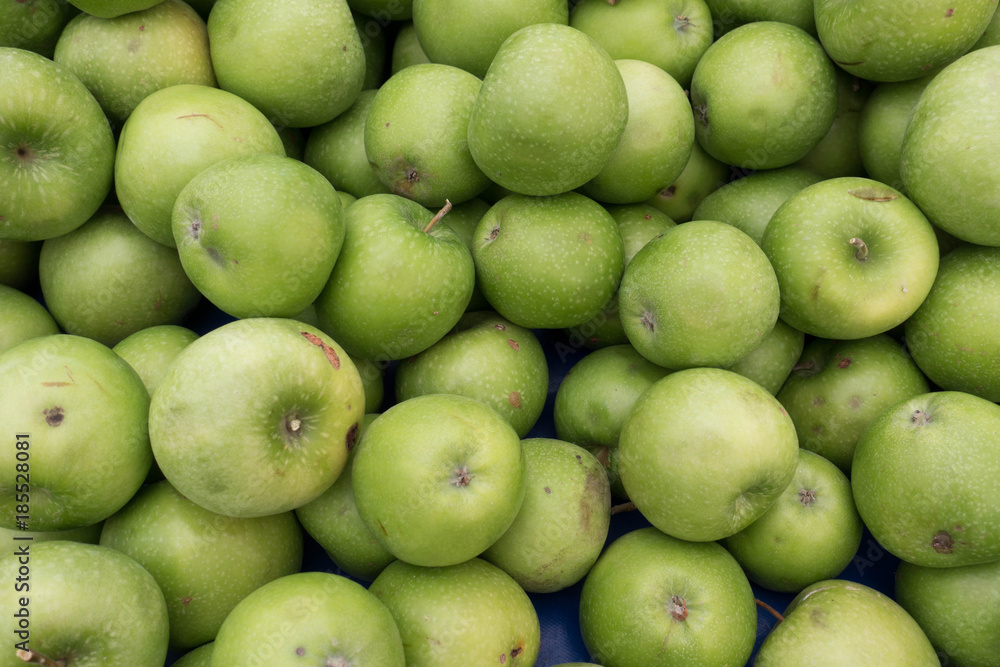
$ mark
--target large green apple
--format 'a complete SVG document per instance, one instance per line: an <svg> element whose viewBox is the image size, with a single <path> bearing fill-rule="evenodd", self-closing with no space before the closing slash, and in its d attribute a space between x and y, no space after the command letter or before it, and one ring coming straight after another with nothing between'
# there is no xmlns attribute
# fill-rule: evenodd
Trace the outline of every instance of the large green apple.
<svg viewBox="0 0 1000 667"><path fill-rule="evenodd" d="M61 32L66 24L78 10L63 0L17 0L0 3L0 46L17 48L32 51L51 59L56 44Z"/></svg>
<svg viewBox="0 0 1000 667"><path fill-rule="evenodd" d="M44 241L40 257L39 272L42 292L49 310L66 333L89 337L112 347L129 335L150 326L176 324L199 303L201 295L186 274L176 251L158 243L138 230L120 209L104 209L82 226L65 235Z"/></svg>
<svg viewBox="0 0 1000 667"><path fill-rule="evenodd" d="M627 494L650 523L666 533L685 540L706 541L722 539L743 529L772 506L794 477L798 450L794 425L779 402L759 385L731 371L703 368L675 372L656 382L639 398L623 426L619 440L619 470Z"/></svg>
<svg viewBox="0 0 1000 667"><path fill-rule="evenodd" d="M11 287L0 284L0 311L4 314L0 324L0 354L24 340L60 333L57 324L45 307L30 296Z"/></svg>
<svg viewBox="0 0 1000 667"><path fill-rule="evenodd" d="M42 240L64 234L80 226L96 212L110 190L113 174L115 143L108 121L98 103L80 80L67 69L37 54L17 48L0 47L0 88L8 92L0 97L0 190L4 195L0 203L0 238L21 241Z"/></svg>
<svg viewBox="0 0 1000 667"><path fill-rule="evenodd" d="M334 188L319 172L297 160L265 153L228 159L211 166L193 178L179 193L172 213L172 231L183 269L200 292L225 312L237 317L292 317L314 302L329 278L345 237L341 202Z"/></svg>
<svg viewBox="0 0 1000 667"><path fill-rule="evenodd" d="M36 544L23 542L0 558L0 575L9 583L0 599L0 612L8 621L9 644L0 656L1 667L24 667L27 663L49 667L72 667L88 665L128 665L132 667L160 667L165 663L168 639L168 618L164 597L153 577L134 560L110 548L67 541L58 541Z"/></svg>
<svg viewBox="0 0 1000 667"><path fill-rule="evenodd" d="M369 590L389 608L399 628L406 654L406 664L415 667L466 667L470 665L502 665L506 667L526 667L535 664L540 648L540 631L539 620L531 601L515 581L494 565L477 558L462 563L445 567L428 568L397 561L386 568Z"/></svg>
<svg viewBox="0 0 1000 667"><path fill-rule="evenodd" d="M70 21L63 31L55 48L54 60L69 69L88 87L107 114L119 124L124 122L140 101L157 90L179 84L217 85L209 51L207 29L204 20L183 0L165 0L147 9L108 19L82 13Z"/></svg>
<svg viewBox="0 0 1000 667"><path fill-rule="evenodd" d="M748 235L732 226L717 221L696 221L680 225L648 243L637 253L624 272L619 292L620 314L623 328L633 346L645 357L656 364L673 369L701 366L729 366L753 351L773 328L778 316L780 300L775 273L763 251Z"/></svg>
<svg viewBox="0 0 1000 667"><path fill-rule="evenodd" d="M937 667L941 664L931 644L917 623L892 599L867 586L849 581L835 579L818 582L806 588L796 596L785 611L785 618L767 637L761 647L754 663L755 667L785 667L791 665L878 665L882 667Z"/></svg>
<svg viewBox="0 0 1000 667"><path fill-rule="evenodd" d="M344 213L345 239L339 256L327 283L315 302L320 325L351 353L378 362L405 358L425 350L442 338L460 319L469 301L475 281L475 267L468 249L451 229L437 222L439 218L418 203L393 194L378 194L362 198L350 205Z"/></svg>
<svg viewBox="0 0 1000 667"><path fill-rule="evenodd" d="M570 25L592 37L616 59L637 59L647 61L668 73L682 86L687 89L697 62L712 43L713 29L712 14L704 0L629 0L625 2L602 0L583 0L576 2L570 17Z"/></svg>
<svg viewBox="0 0 1000 667"><path fill-rule="evenodd" d="M392 76L379 90L370 106L364 132L365 153L378 178L394 193L414 200L428 207L441 207L448 201L457 204L476 197L490 182L473 160L468 143L469 118L483 82L465 71L448 65L426 64L412 66Z"/></svg>
<svg viewBox="0 0 1000 667"><path fill-rule="evenodd" d="M899 402L930 391L926 379L901 345L886 335L882 334L871 338L837 342L814 338L806 347L787 381L777 394L777 398L786 409L796 428L800 447L821 455L840 467L844 472L849 472L858 440L868 424L886 409Z"/></svg>
<svg viewBox="0 0 1000 667"><path fill-rule="evenodd" d="M204 509L182 496L165 480L140 490L130 503L106 521L101 533L100 544L132 557L153 576L166 598L169 621L171 650L183 651L213 640L227 615L244 597L268 582L301 570L303 547L301 530L291 511L266 517L242 519L222 516Z"/></svg>
<svg viewBox="0 0 1000 667"><path fill-rule="evenodd" d="M184 327L173 325L161 325L143 329L132 334L114 346L113 351L125 360L137 372L151 397L178 354L199 337L196 333Z"/></svg>
<svg viewBox="0 0 1000 667"><path fill-rule="evenodd" d="M1000 504L986 501L1000 493L1000 447L1000 406L963 392L940 392L923 394L889 408L871 423L858 442L851 471L853 492L858 511L874 537L886 550L908 562L929 567L952 567L1000 560Z"/></svg>
<svg viewBox="0 0 1000 667"><path fill-rule="evenodd" d="M770 169L788 165L804 157L829 131L836 113L837 89L835 70L818 42L806 32L789 24L765 21L744 25L723 36L708 49L699 61L692 77L690 94L695 114L696 138L709 154L726 163L749 169Z"/></svg>
<svg viewBox="0 0 1000 667"><path fill-rule="evenodd" d="M331 485L345 465L348 450L353 446L365 405L361 380L351 360L338 344L314 327L288 319L253 318L232 322L209 332L187 347L177 358L157 389L149 410L150 438L156 459L166 478L187 498L213 512L238 517L264 516L293 509L317 497Z"/></svg>
<svg viewBox="0 0 1000 667"><path fill-rule="evenodd" d="M746 663L753 649L757 619L754 597L750 584L735 560L719 544L686 542L663 534L653 528L644 528L626 534L608 547L586 578L580 599L580 625L585 644L595 659L608 666L641 665L645 667L663 667L680 664L700 664L724 667L740 667Z"/></svg>
<svg viewBox="0 0 1000 667"><path fill-rule="evenodd" d="M518 326L491 312L482 311L465 314L451 332L428 349L399 363L395 377L396 401L402 401L420 395L438 393L457 394L477 399L498 411L523 439L532 428L541 414L548 394L549 376L544 351L531 330Z"/></svg>
<svg viewBox="0 0 1000 667"><path fill-rule="evenodd" d="M914 109L903 140L900 158L900 171L907 193L935 225L963 240L980 245L1000 246L1000 205L990 193L1000 186L1000 166L994 158L1000 149L1000 120L994 112L1000 101L1000 89L991 83L1000 64L1000 46L974 51L946 68L928 83ZM996 1L971 3L975 5L996 5Z"/></svg>
<svg viewBox="0 0 1000 667"><path fill-rule="evenodd" d="M52 531L88 526L105 519L125 504L140 487L152 463L147 427L149 398L140 378L128 364L106 347L91 339L61 334L27 340L0 355L0 422L4 431L3 456L0 460L0 490L3 524L9 528L20 527L23 521L31 530Z"/></svg>
<svg viewBox="0 0 1000 667"><path fill-rule="evenodd" d="M942 258L938 276L926 299L906 324L905 332L908 347L919 368L941 388L968 392L993 401L1000 401L1000 327L996 326L1000 318L1000 248L987 248L968 245L956 249Z"/></svg>
<svg viewBox="0 0 1000 667"><path fill-rule="evenodd" d="M579 325L596 315L607 303L618 287L624 264L624 249L621 234L613 217L595 201L577 193L567 193L552 197L539 198L513 194L496 203L480 221L474 233L472 251L480 286L489 303L503 316L518 325L529 328L559 328Z"/></svg>
<svg viewBox="0 0 1000 667"><path fill-rule="evenodd" d="M723 540L722 544L738 561L752 581L771 590L796 593L814 582L837 576L852 560L861 544L863 525L854 504L850 480L828 460L807 450L799 449L795 476L772 507L759 518L738 533Z"/></svg>
<svg viewBox="0 0 1000 667"><path fill-rule="evenodd" d="M777 275L781 293L781 317L792 326L808 334L831 339L858 339L885 332L902 323L917 309L929 292L939 265L938 245L933 229L921 211L911 201L891 187L866 178L846 177L817 182L789 198L773 215L765 231L761 245Z"/></svg>
<svg viewBox="0 0 1000 667"><path fill-rule="evenodd" d="M472 113L468 129L469 148L476 163L491 180L515 192L528 195L553 195L573 190L596 176L609 161L624 132L628 116L627 92L622 78L611 57L592 39L574 28L557 24L537 24L520 29L503 43L487 73Z"/></svg>
<svg viewBox="0 0 1000 667"><path fill-rule="evenodd" d="M519 511L525 492L525 460L518 435L497 411L472 398L450 394L427 394L398 403L372 422L359 444L352 468L353 489L358 513L379 541L398 558L416 565L439 566L461 563L482 553L510 527Z"/></svg>
<svg viewBox="0 0 1000 667"><path fill-rule="evenodd" d="M324 572L303 572L282 577L262 586L242 600L226 618L214 643L211 665L215 667L230 667L236 665L266 664L270 667L335 667L351 665L402 667L406 664L399 630L387 608L359 584L341 576Z"/></svg>
<svg viewBox="0 0 1000 667"><path fill-rule="evenodd" d="M326 123L351 106L364 84L366 62L361 40L346 0L284 0L277 4L267 0L219 0L212 9L208 22L211 58L220 87L247 100L276 124L298 127L310 127Z"/></svg>
<svg viewBox="0 0 1000 667"><path fill-rule="evenodd" d="M249 103L233 94L210 87L185 84L162 89L143 99L127 120L120 135L115 163L115 189L121 206L132 222L142 231L163 245L175 247L171 224L172 210L178 194L192 178L208 167L227 158L262 153L284 155L284 147L275 129L263 114Z"/></svg>
<svg viewBox="0 0 1000 667"><path fill-rule="evenodd" d="M815 0L815 19L819 38L832 59L847 72L869 80L891 82L913 79L925 75L928 70L948 64L970 49L986 28L997 7L997 0L972 0L959 4L951 0L926 0L903 2L896 0Z"/></svg>
<svg viewBox="0 0 1000 667"><path fill-rule="evenodd" d="M900 605L916 620L939 653L943 665L966 665L972 667L986 667L997 662L997 648L1000 644L1000 560L988 563L950 568L923 567L902 562L896 571L895 596Z"/></svg>

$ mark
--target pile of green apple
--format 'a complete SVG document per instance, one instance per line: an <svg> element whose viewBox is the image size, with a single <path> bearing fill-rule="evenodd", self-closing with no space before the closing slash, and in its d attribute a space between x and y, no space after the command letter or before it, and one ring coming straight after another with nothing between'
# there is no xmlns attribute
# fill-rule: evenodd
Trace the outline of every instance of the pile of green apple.
<svg viewBox="0 0 1000 667"><path fill-rule="evenodd" d="M36 0L0 0L0 588L0 667L183 666L535 665L575 659L616 666L759 664L1000 665L1000 17L997 0ZM587 656L556 652L545 645L536 601L572 589ZM842 578L867 532L898 563L894 593ZM795 598L758 633L759 590ZM614 533L612 514L636 509L640 527Z"/></svg>

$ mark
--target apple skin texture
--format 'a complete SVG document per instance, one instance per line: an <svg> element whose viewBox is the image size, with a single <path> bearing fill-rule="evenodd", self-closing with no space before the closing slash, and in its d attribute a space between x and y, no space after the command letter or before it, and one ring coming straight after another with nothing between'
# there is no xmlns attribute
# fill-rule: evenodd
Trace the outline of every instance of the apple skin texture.
<svg viewBox="0 0 1000 667"><path fill-rule="evenodd" d="M113 351L125 360L138 373L151 397L177 355L199 336L195 333L183 327L174 325L162 325L147 328L130 335L114 346Z"/></svg>
<svg viewBox="0 0 1000 667"><path fill-rule="evenodd" d="M361 379L353 363L339 345L316 328L291 320L272 318L255 318L233 321L206 334L183 350L159 385L150 408L150 436L156 460L168 481L184 496L211 511L235 517L265 516L293 509L317 497L331 485L343 469L363 415L364 399ZM208 376L206 367L217 371Z"/></svg>
<svg viewBox="0 0 1000 667"><path fill-rule="evenodd" d="M147 425L149 398L138 374L110 349L89 338L60 334L28 340L0 355L0 423L13 426L30 435L30 529L46 531L76 528L100 522L122 507L140 487L152 464ZM3 521L8 528L15 528L15 512L16 440L11 436L4 445L4 459L0 461Z"/></svg>
<svg viewBox="0 0 1000 667"><path fill-rule="evenodd" d="M538 24L521 29L504 42L485 77L469 123L468 142L473 159L491 180L517 193L528 195L555 195L575 189L597 175L609 161L624 132L628 116L627 92L621 76L610 56L594 41L576 29L556 24Z"/></svg>
<svg viewBox="0 0 1000 667"><path fill-rule="evenodd" d="M65 25L79 9L62 0L26 0L0 3L0 46L17 48L32 51L48 58L52 58L55 46Z"/></svg>
<svg viewBox="0 0 1000 667"><path fill-rule="evenodd" d="M11 287L0 284L0 312L5 313L0 323L0 354L19 343L30 339L59 333L58 327L48 310L33 298Z"/></svg>
<svg viewBox="0 0 1000 667"><path fill-rule="evenodd" d="M4 195L0 202L0 238L21 241L41 240L62 235L80 226L96 212L110 190L113 174L115 143L108 121L96 100L79 79L67 69L37 54L16 48L0 47L0 88L22 93L0 95L0 146L4 147L0 164L0 190Z"/></svg>
<svg viewBox="0 0 1000 667"><path fill-rule="evenodd" d="M756 658L755 667L784 667L790 665L875 665L887 667L937 667L941 664L929 640L916 622L892 599L864 585L844 580L825 580L811 585L799 593L784 612L785 618L766 638Z"/></svg>
<svg viewBox="0 0 1000 667"><path fill-rule="evenodd" d="M164 597L153 577L139 564L125 555L105 547L66 541L35 544L30 542L16 543L30 546L30 592L16 592L13 585L23 564L12 548L0 561L0 575L12 584L0 599L0 613L10 620L20 608L19 598L28 596L30 615L30 649L54 660L65 660L72 665L127 665L131 667L163 667L167 656L168 618ZM22 667L27 663L15 653L14 646L9 646L0 657L1 667Z"/></svg>
<svg viewBox="0 0 1000 667"><path fill-rule="evenodd" d="M587 576L581 593L580 624L584 642L594 658L607 667L665 667L681 664L698 664L739 667L747 662L753 648L757 625L757 614L751 586L736 561L719 544L685 542L661 533L654 528L644 528L625 534L609 546Z"/></svg>

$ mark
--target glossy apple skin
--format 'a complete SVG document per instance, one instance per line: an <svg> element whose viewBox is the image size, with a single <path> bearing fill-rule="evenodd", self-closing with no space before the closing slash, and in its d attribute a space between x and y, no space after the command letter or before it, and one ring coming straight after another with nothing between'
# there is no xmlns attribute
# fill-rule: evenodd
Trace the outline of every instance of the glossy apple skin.
<svg viewBox="0 0 1000 667"><path fill-rule="evenodd" d="M984 501L1000 492L1000 452L996 446L1000 427L1000 406L963 392L935 392L918 396L887 409L868 426L857 445L851 472L853 492L860 515L876 540L886 549L907 562L930 567L951 567L1000 560L1000 506Z"/></svg>
<svg viewBox="0 0 1000 667"><path fill-rule="evenodd" d="M719 544L686 542L663 534L654 528L644 528L626 534L610 545L587 576L581 593L580 622L584 642L594 659L609 667L632 665L664 667L682 662L738 667L745 664L752 652L756 631L757 615L752 589L737 562Z"/></svg>

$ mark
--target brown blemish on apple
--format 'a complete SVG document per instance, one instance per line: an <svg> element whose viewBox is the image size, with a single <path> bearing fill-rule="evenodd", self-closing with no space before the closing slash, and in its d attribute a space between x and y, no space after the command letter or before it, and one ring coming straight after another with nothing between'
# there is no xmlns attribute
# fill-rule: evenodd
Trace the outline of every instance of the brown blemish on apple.
<svg viewBox="0 0 1000 667"><path fill-rule="evenodd" d="M349 429L345 438L347 451L351 451L356 443L358 436L359 428L359 424L355 422Z"/></svg>
<svg viewBox="0 0 1000 667"><path fill-rule="evenodd" d="M496 324L495 323L494 328L501 331L505 331L506 329L506 327L502 324Z"/></svg>
<svg viewBox="0 0 1000 667"><path fill-rule="evenodd" d="M798 495L798 499L800 503L804 506L808 507L812 505L816 502L816 493L814 490L804 489L800 489Z"/></svg>
<svg viewBox="0 0 1000 667"><path fill-rule="evenodd" d="M694 105L693 110L697 113L697 117L699 121L707 127L709 125L708 112L707 105Z"/></svg>
<svg viewBox="0 0 1000 667"><path fill-rule="evenodd" d="M420 180L419 174L416 170L412 168L407 169L405 173L406 180L410 183L416 182Z"/></svg>
<svg viewBox="0 0 1000 667"><path fill-rule="evenodd" d="M490 241L495 240L498 236L500 231L500 227L498 226L494 226L491 230L489 235L489 239Z"/></svg>
<svg viewBox="0 0 1000 667"><path fill-rule="evenodd" d="M585 233L579 233L579 239L589 246L593 244L592 238L589 234Z"/></svg>
<svg viewBox="0 0 1000 667"><path fill-rule="evenodd" d="M51 387L59 387L68 386L72 384L71 382L61 381L48 381L46 382L41 382L42 386Z"/></svg>
<svg viewBox="0 0 1000 667"><path fill-rule="evenodd" d="M522 401L519 392L515 391L511 391L508 397L508 401L511 406L516 409L520 409L522 405Z"/></svg>
<svg viewBox="0 0 1000 667"><path fill-rule="evenodd" d="M851 409L856 410L860 408L862 404L862 399L858 396L852 396L849 400L848 404Z"/></svg>
<svg viewBox="0 0 1000 667"><path fill-rule="evenodd" d="M220 128L224 128L218 121L213 118L208 114L198 113L193 113L176 117L178 119L197 118L202 117L207 119L216 124Z"/></svg>
<svg viewBox="0 0 1000 667"><path fill-rule="evenodd" d="M685 621L688 616L688 612L685 599L676 595L672 595L666 606L668 612L676 621L681 622Z"/></svg>
<svg viewBox="0 0 1000 667"><path fill-rule="evenodd" d="M506 654L502 654L499 656L499 660L500 664L504 664L506 661Z"/></svg>
<svg viewBox="0 0 1000 667"><path fill-rule="evenodd" d="M453 477L449 483L461 489L467 486L475 476L469 472L467 465L463 465L456 468L453 472Z"/></svg>
<svg viewBox="0 0 1000 667"><path fill-rule="evenodd" d="M380 528L385 535L389 535L384 525L381 521L382 520L377 520L377 522Z"/></svg>
<svg viewBox="0 0 1000 667"><path fill-rule="evenodd" d="M950 18L954 15L955 11L955 9L954 8L950 8L946 10L945 15L946 18Z"/></svg>
<svg viewBox="0 0 1000 667"><path fill-rule="evenodd" d="M848 190L848 194L863 200L877 202L888 202L897 199L899 195L874 187L862 187Z"/></svg>
<svg viewBox="0 0 1000 667"><path fill-rule="evenodd" d="M837 368L843 369L848 367L852 364L852 360L849 358L844 358L837 362Z"/></svg>
<svg viewBox="0 0 1000 667"><path fill-rule="evenodd" d="M817 396L812 401L812 405L818 407L823 405L827 402L826 401L823 397Z"/></svg>
<svg viewBox="0 0 1000 667"><path fill-rule="evenodd" d="M676 192L676 185L671 185L665 189L660 192L660 196L667 199L671 199L675 196Z"/></svg>
<svg viewBox="0 0 1000 667"><path fill-rule="evenodd" d="M931 541L931 546L937 553L946 554L952 554L955 542L951 536L947 531L940 531L934 535Z"/></svg>
<svg viewBox="0 0 1000 667"><path fill-rule="evenodd" d="M519 351L519 345L516 340L512 339L508 339L507 342L510 347L515 351Z"/></svg>
<svg viewBox="0 0 1000 667"><path fill-rule="evenodd" d="M193 600L194 599L190 596L186 596L181 599L181 602L182 606L188 606Z"/></svg>
<svg viewBox="0 0 1000 667"><path fill-rule="evenodd" d="M645 311L640 321L642 325L646 328L651 332L655 331L655 326L653 316L649 311Z"/></svg>
<svg viewBox="0 0 1000 667"><path fill-rule="evenodd" d="M520 644L511 650L510 654L511 660L515 659L519 656L524 652L524 648L523 644Z"/></svg>
<svg viewBox="0 0 1000 667"><path fill-rule="evenodd" d="M301 647L297 647L295 651L296 655L301 657L305 655L305 648L300 646Z"/></svg>
<svg viewBox="0 0 1000 667"><path fill-rule="evenodd" d="M551 494L551 490L548 486L544 487L544 490L546 494Z"/></svg>
<svg viewBox="0 0 1000 667"><path fill-rule="evenodd" d="M43 410L43 414L45 415L45 420L48 425L52 427L58 427L63 422L65 415L65 411L59 406L55 406L49 409Z"/></svg>
<svg viewBox="0 0 1000 667"><path fill-rule="evenodd" d="M311 343L321 348L328 360L335 370L339 370L341 364L339 357L336 352L332 347L325 344L320 337L309 332L301 331L301 335L307 339Z"/></svg>

